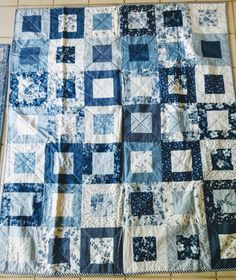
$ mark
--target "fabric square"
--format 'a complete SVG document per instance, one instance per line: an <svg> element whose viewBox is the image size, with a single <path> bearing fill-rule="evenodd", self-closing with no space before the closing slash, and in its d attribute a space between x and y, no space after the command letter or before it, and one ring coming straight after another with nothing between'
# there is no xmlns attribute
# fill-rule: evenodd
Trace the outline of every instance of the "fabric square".
<svg viewBox="0 0 236 280"><path fill-rule="evenodd" d="M144 237L133 237L133 247L134 261L137 262L150 261L154 261L157 259L156 252L156 238L153 236L146 236ZM148 250L146 249L147 247L148 249Z"/></svg>
<svg viewBox="0 0 236 280"><path fill-rule="evenodd" d="M71 47L63 46L61 47L57 47L56 56L56 63L75 63L75 47Z"/></svg>
<svg viewBox="0 0 236 280"><path fill-rule="evenodd" d="M124 5L120 7L120 24L121 32L122 36L137 36L148 35L150 36L155 35L156 30L155 17L155 9L154 5Z"/></svg>
<svg viewBox="0 0 236 280"><path fill-rule="evenodd" d="M119 39L117 38L113 39L112 37L96 38L91 37L85 40L84 59L85 67L86 71L94 71L115 70L119 70L120 68L120 52Z"/></svg>
<svg viewBox="0 0 236 280"><path fill-rule="evenodd" d="M57 98L75 98L76 96L75 83L74 79L63 79L63 83L61 87L59 87L56 91Z"/></svg>
<svg viewBox="0 0 236 280"><path fill-rule="evenodd" d="M223 94L225 93L224 80L223 75L215 75L209 74L211 75L206 75L204 76L205 80L205 93L208 94Z"/></svg>
<svg viewBox="0 0 236 280"><path fill-rule="evenodd" d="M231 71L229 66L211 66L197 65L195 69L196 69L196 87L197 103L231 103L235 102L235 95L232 86L233 84ZM214 78L214 84L210 81Z"/></svg>
<svg viewBox="0 0 236 280"><path fill-rule="evenodd" d="M31 238L25 238L15 237L11 237L13 238L9 238L8 248L9 258L9 262L16 262L22 264L22 263L24 264L30 261L29 256L30 248Z"/></svg>
<svg viewBox="0 0 236 280"><path fill-rule="evenodd" d="M134 192L130 194L131 204L131 209L132 215L136 216L149 215L153 215L154 211L153 210L153 193L151 192Z"/></svg>
<svg viewBox="0 0 236 280"><path fill-rule="evenodd" d="M177 142L165 143L167 142L162 143L162 153L166 155L162 160L162 173L164 181L187 181L198 180L202 178L202 167L200 153L200 143L197 141L193 141L191 142ZM182 156L180 161L179 156Z"/></svg>
<svg viewBox="0 0 236 280"><path fill-rule="evenodd" d="M82 216L81 226L84 228L89 227L93 228L112 227L120 227L122 223L122 216L120 214L122 210L122 189L120 184L91 184L89 185L84 185L82 195L82 204L81 206L83 215Z"/></svg>
<svg viewBox="0 0 236 280"><path fill-rule="evenodd" d="M119 183L121 180L121 145L118 143L112 143L108 144L83 144L83 180L88 184L102 184Z"/></svg>
<svg viewBox="0 0 236 280"><path fill-rule="evenodd" d="M209 224L234 224L236 220L236 202L235 204L236 187L235 182L227 180L218 181L204 181L204 200L206 212L206 217Z"/></svg>
<svg viewBox="0 0 236 280"><path fill-rule="evenodd" d="M230 225L224 224L211 224L208 226L209 238L211 253L211 264L213 268L218 269L226 269L232 267L236 262L235 245L235 241L236 229L234 224Z"/></svg>
<svg viewBox="0 0 236 280"><path fill-rule="evenodd" d="M117 38L119 35L119 24L118 15L119 7L117 6L100 6L95 7L86 7L85 10L85 17L86 21L85 26L85 37L88 38Z"/></svg>
<svg viewBox="0 0 236 280"><path fill-rule="evenodd" d="M139 104L135 105L129 105L123 106L123 133L124 141L129 142L139 142L156 141L160 139L160 106L157 104L149 104L151 105L143 104Z"/></svg>
<svg viewBox="0 0 236 280"><path fill-rule="evenodd" d="M132 183L134 182L139 183L143 183L148 181L151 182L159 182L162 180L161 169L161 160L162 162L161 153L161 148L159 142L147 143L149 142L125 142L124 149L124 162L123 171L124 181L128 183Z"/></svg>
<svg viewBox="0 0 236 280"><path fill-rule="evenodd" d="M41 225L43 216L43 184L25 184L4 184L3 186L2 199L0 219L0 224L7 226L29 226L36 227Z"/></svg>
<svg viewBox="0 0 236 280"><path fill-rule="evenodd" d="M59 8L55 9L51 9L50 12L50 39L59 39L64 38L68 39L83 38L84 36L84 8Z"/></svg>
<svg viewBox="0 0 236 280"><path fill-rule="evenodd" d="M112 143L121 142L122 131L121 127L122 123L122 111L121 106L85 106L85 143Z"/></svg>
<svg viewBox="0 0 236 280"><path fill-rule="evenodd" d="M171 68L164 68L160 69L160 84L161 102L166 103L180 102L183 103L196 102L195 79L195 69L191 67L186 67L178 68L175 67Z"/></svg>
<svg viewBox="0 0 236 280"><path fill-rule="evenodd" d="M6 172L5 183L44 183L44 175L45 153L45 144L39 143L30 143L26 144L7 144L6 151L7 156L9 160L7 161L6 166Z"/></svg>
<svg viewBox="0 0 236 280"><path fill-rule="evenodd" d="M210 131L216 131L214 130L223 131L228 131L230 130L229 121L229 111L227 110L208 110L207 113L207 121L208 127L206 128Z"/></svg>
<svg viewBox="0 0 236 280"><path fill-rule="evenodd" d="M204 180L229 180L234 178L236 166L236 160L235 158L236 148L233 140L201 140L200 143L201 149L201 153L203 172L203 176Z"/></svg>
<svg viewBox="0 0 236 280"><path fill-rule="evenodd" d="M25 9L23 8L16 11L16 18L15 22L17 23L15 26L14 39L16 43L19 40L31 40L31 39L36 40L45 40L49 39L50 27L50 10L49 8L41 9ZM29 41L26 43L28 44L30 42Z"/></svg>
<svg viewBox="0 0 236 280"><path fill-rule="evenodd" d="M23 64L38 64L39 62L39 58L40 48L36 47L34 48L22 48L20 54L20 63Z"/></svg>
<svg viewBox="0 0 236 280"><path fill-rule="evenodd" d="M131 151L130 155L131 165L131 172L134 173L152 173L153 171L152 164L153 166L152 159L152 152L150 151Z"/></svg>
<svg viewBox="0 0 236 280"><path fill-rule="evenodd" d="M146 271L151 273L153 271L160 271L162 267L162 269L167 270L168 261L165 253L167 249L166 230L166 226L162 225L157 226L146 226L124 227L124 240L123 244L124 258L124 271L130 274L141 273L142 271Z"/></svg>
<svg viewBox="0 0 236 280"><path fill-rule="evenodd" d="M171 157L172 169L171 167L172 172L192 172L192 151L188 149L186 150L172 150L171 153Z"/></svg>
<svg viewBox="0 0 236 280"><path fill-rule="evenodd" d="M90 264L112 264L113 262L114 253L113 250L113 245L114 239L112 238L108 238L104 237L106 238L90 238Z"/></svg>
<svg viewBox="0 0 236 280"><path fill-rule="evenodd" d="M130 77L130 86L131 96L137 96L135 97L142 96L151 96L152 94L152 82L151 78L143 76L139 76L135 77Z"/></svg>
<svg viewBox="0 0 236 280"><path fill-rule="evenodd" d="M23 32L41 32L41 16L39 15L32 15L30 16L23 16L22 31Z"/></svg>
<svg viewBox="0 0 236 280"><path fill-rule="evenodd" d="M40 74L35 72L36 73L24 74L26 73L20 74L16 74L12 76L11 83L11 93L9 98L9 102L13 105L12 106L18 107L41 106L47 99L47 74L45 73Z"/></svg>
<svg viewBox="0 0 236 280"><path fill-rule="evenodd" d="M174 42L172 43L167 43L166 46L167 55L167 59L173 61L180 61L185 58L185 52L183 43L179 42Z"/></svg>
<svg viewBox="0 0 236 280"><path fill-rule="evenodd" d="M70 263L70 239L68 238L52 238L54 239L49 239L49 246L48 259L48 263L52 264L65 263Z"/></svg>
<svg viewBox="0 0 236 280"><path fill-rule="evenodd" d="M203 41L202 39L201 44L201 48L203 56L203 57L218 58L222 58L221 50L220 41Z"/></svg>
<svg viewBox="0 0 236 280"><path fill-rule="evenodd" d="M14 169L14 173L20 174L21 173L34 173L35 171L35 153L16 153L15 156Z"/></svg>
<svg viewBox="0 0 236 280"><path fill-rule="evenodd" d="M156 44L156 40L154 40L154 37L146 35L142 35L144 36L134 36L136 37L129 36L125 36L121 37L120 48L121 46L121 70L125 72L127 72L134 69L137 70L146 69L144 68L155 70L157 66L157 57Z"/></svg>
<svg viewBox="0 0 236 280"><path fill-rule="evenodd" d="M97 46L93 46L93 62L112 62L112 46L110 45L95 45Z"/></svg>
<svg viewBox="0 0 236 280"><path fill-rule="evenodd" d="M51 143L46 145L45 152L45 174L44 178L46 183L59 183L63 184L67 183L71 184L75 183L81 183L82 179L82 173L81 169L82 169L81 163L82 155L82 144L61 143L59 144L55 143Z"/></svg>
<svg viewBox="0 0 236 280"><path fill-rule="evenodd" d="M85 74L85 106L97 106L112 105L121 104L121 89L122 91L120 73L117 71L86 71Z"/></svg>
<svg viewBox="0 0 236 280"><path fill-rule="evenodd" d="M164 18L164 27L178 27L183 25L182 15L182 11L180 10L173 10L169 11L165 11L163 12Z"/></svg>
<svg viewBox="0 0 236 280"><path fill-rule="evenodd" d="M133 62L138 61L148 61L149 59L149 54L148 45L146 44L138 44L134 45L129 45L129 61Z"/></svg>
<svg viewBox="0 0 236 280"><path fill-rule="evenodd" d="M164 184L163 199L165 202L163 206L165 215L165 220L167 224L174 225L190 225L188 224L197 225L206 225L206 219L204 203L203 183L200 181L185 182L181 181L180 182L172 181Z"/></svg>
<svg viewBox="0 0 236 280"><path fill-rule="evenodd" d="M98 115L94 115L93 124L94 122L94 134L113 134L114 132L114 118L113 114L96 114Z"/></svg>
<svg viewBox="0 0 236 280"><path fill-rule="evenodd" d="M81 204L82 188L80 185L70 184L65 185L63 184L51 184L45 184L44 202L43 225L49 228L58 227L79 227L81 224Z"/></svg>
<svg viewBox="0 0 236 280"><path fill-rule="evenodd" d="M102 13L98 14L93 15L93 30L111 30L112 28L112 14Z"/></svg>
<svg viewBox="0 0 236 280"><path fill-rule="evenodd" d="M178 256L178 260L184 260L188 258L195 260L198 260L200 256L199 239L198 235L191 235L188 237L177 235L176 238L176 243L178 248L177 251Z"/></svg>
<svg viewBox="0 0 236 280"><path fill-rule="evenodd" d="M81 268L80 272L83 273L120 273L123 271L122 248L122 232L121 228L81 228ZM116 254L112 253L116 251Z"/></svg>

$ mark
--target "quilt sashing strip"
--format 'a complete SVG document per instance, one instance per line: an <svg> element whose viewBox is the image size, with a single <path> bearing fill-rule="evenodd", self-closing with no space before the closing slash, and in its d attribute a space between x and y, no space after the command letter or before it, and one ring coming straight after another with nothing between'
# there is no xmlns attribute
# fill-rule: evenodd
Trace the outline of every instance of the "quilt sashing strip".
<svg viewBox="0 0 236 280"><path fill-rule="evenodd" d="M8 75L9 59L10 45L8 44L0 44L0 139L2 139L3 120L4 114L5 105L5 101L7 93L8 81Z"/></svg>
<svg viewBox="0 0 236 280"><path fill-rule="evenodd" d="M7 136L4 155L4 168L1 188L0 235L0 271L4 273L40 275L126 275L144 273L210 271L236 268L236 141L236 127L235 98L227 31L226 3L222 3L128 5L97 7L18 9L16 13L14 39L12 44L10 90L7 117Z"/></svg>

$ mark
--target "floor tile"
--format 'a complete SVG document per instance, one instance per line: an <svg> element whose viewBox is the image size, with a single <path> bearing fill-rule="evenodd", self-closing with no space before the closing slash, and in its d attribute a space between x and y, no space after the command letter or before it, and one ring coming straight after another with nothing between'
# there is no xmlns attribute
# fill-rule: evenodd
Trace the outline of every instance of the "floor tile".
<svg viewBox="0 0 236 280"><path fill-rule="evenodd" d="M236 275L236 271L224 271L222 272L217 272L217 276L219 279L219 277L224 279L225 278L225 280L226 280L226 278L225 277L234 277L235 280ZM228 278L227 279L228 280Z"/></svg>
<svg viewBox="0 0 236 280"><path fill-rule="evenodd" d="M18 0L0 0L0 6L17 6L18 2Z"/></svg>
<svg viewBox="0 0 236 280"><path fill-rule="evenodd" d="M12 37L13 35L14 18L16 9L16 7L1 7L0 10L0 37Z"/></svg>
<svg viewBox="0 0 236 280"><path fill-rule="evenodd" d="M215 275L215 272L201 272L199 273L173 273L171 279L175 279L176 280L181 278L184 279L194 279L198 277L201 277L201 279L212 278L214 279Z"/></svg>
<svg viewBox="0 0 236 280"><path fill-rule="evenodd" d="M233 8L233 4L234 3L230 2L228 4L228 26L229 30L228 28L229 33L235 33L235 26L234 19Z"/></svg>
<svg viewBox="0 0 236 280"><path fill-rule="evenodd" d="M157 3L161 1L159 0L155 1L151 0L141 0L143 1L137 0L125 0L125 3L141 3L139 2L146 3L152 3L156 2Z"/></svg>
<svg viewBox="0 0 236 280"><path fill-rule="evenodd" d="M23 5L32 6L37 5L41 6L48 5L53 5L53 0L19 0L19 5ZM66 3L66 1L63 2Z"/></svg>
<svg viewBox="0 0 236 280"><path fill-rule="evenodd" d="M99 5L103 4L104 5L108 4L109 5L116 4L120 4L124 3L124 0L111 0L113 1L105 0L89 0L89 4L97 5L95 4Z"/></svg>
<svg viewBox="0 0 236 280"><path fill-rule="evenodd" d="M231 48L231 52L232 62L233 66L236 67L236 50L235 52L236 48L236 39L235 34L229 34Z"/></svg>
<svg viewBox="0 0 236 280"><path fill-rule="evenodd" d="M88 1L90 0L67 0L65 3L65 0L54 0L54 5L84 5L88 4Z"/></svg>

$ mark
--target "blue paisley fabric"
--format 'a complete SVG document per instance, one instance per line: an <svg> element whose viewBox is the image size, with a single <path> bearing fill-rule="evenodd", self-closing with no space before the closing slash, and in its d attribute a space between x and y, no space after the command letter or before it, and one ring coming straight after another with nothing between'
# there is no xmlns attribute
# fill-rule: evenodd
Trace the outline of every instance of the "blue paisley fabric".
<svg viewBox="0 0 236 280"><path fill-rule="evenodd" d="M128 5L97 7L18 9L16 13L14 37L12 48L9 104L7 109L8 121L0 204L0 272L5 273L44 275L125 275L143 273L205 271L236 268L236 107L227 31L226 3L202 4L177 4Z"/></svg>

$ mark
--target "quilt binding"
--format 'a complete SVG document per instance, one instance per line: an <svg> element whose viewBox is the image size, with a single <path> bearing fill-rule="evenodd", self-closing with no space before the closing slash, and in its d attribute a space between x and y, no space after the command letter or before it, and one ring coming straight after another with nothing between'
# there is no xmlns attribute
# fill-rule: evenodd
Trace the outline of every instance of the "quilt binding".
<svg viewBox="0 0 236 280"><path fill-rule="evenodd" d="M207 272L230 271L236 271L236 266L231 268L205 269L181 270L173 270L151 271L147 271L124 273L65 273L55 272L50 274L46 273L26 273L22 272L0 271L0 276L3 275L35 276L57 277L64 276L96 276L105 277L110 276L114 277L119 276L150 275L158 274L179 273L194 273ZM211 2L205 1L197 2L193 2L189 1L187 2L173 2L163 3L154 2L142 3L144 2L136 3L113 4L95 5L91 7L106 7L112 6L119 7L125 5L125 6L136 5L155 5L184 4L189 4L193 5L204 4L225 4L225 12L227 27L227 35L228 45L230 60L231 73L232 77L234 93L236 97L236 84L233 75L234 69L232 61L232 52L230 39L229 26L229 21L228 2L223 1ZM9 56L8 83L5 103L6 104L5 109L3 121L3 135L6 135L0 139L5 141L1 145L2 151L0 155L0 173L0 188L5 180L6 162L6 153L8 133L7 133L9 122L8 124L9 108L10 84L11 66L11 62L12 48L10 48ZM0 190L0 210L1 208L1 203L3 194ZM38 8L22 8L28 10L33 10ZM78 5L81 7L90 7L89 5ZM52 9L55 7L49 8L42 8L37 9ZM16 23L16 16L14 22L14 28ZM75 4L74 6L79 6Z"/></svg>

